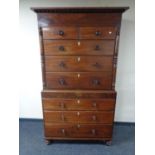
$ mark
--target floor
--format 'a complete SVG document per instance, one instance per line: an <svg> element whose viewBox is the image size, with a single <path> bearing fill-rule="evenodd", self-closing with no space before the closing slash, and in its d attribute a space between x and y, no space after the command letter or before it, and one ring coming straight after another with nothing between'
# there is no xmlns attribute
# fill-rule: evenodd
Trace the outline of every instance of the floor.
<svg viewBox="0 0 155 155"><path fill-rule="evenodd" d="M46 145L44 141L43 134L43 125L42 120L27 120L23 119L19 121L19 132L20 140L19 138L20 146L19 155L134 155L135 149L135 128L133 124L122 124L116 123L114 126L113 141L111 146L107 146L103 144L103 142L94 141L96 142L84 141L86 142L80 141L55 141L50 145Z"/></svg>

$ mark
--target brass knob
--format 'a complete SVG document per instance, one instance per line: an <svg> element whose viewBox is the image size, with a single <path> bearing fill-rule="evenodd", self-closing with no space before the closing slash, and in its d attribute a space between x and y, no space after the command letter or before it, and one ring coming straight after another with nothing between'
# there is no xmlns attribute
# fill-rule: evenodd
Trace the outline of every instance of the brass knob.
<svg viewBox="0 0 155 155"><path fill-rule="evenodd" d="M112 31L109 31L109 34L112 34Z"/></svg>
<svg viewBox="0 0 155 155"><path fill-rule="evenodd" d="M97 31L95 32L96 36L102 35L101 34L101 32L99 31Z"/></svg>
<svg viewBox="0 0 155 155"><path fill-rule="evenodd" d="M60 36L63 36L64 35L64 31L60 30L59 33Z"/></svg>

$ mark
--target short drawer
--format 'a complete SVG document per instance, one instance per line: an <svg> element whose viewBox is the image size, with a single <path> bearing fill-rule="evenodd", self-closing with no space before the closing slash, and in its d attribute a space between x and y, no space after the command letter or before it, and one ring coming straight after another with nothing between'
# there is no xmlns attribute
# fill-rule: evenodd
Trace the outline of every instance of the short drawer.
<svg viewBox="0 0 155 155"><path fill-rule="evenodd" d="M114 51L115 43L115 41L111 40L97 40L99 41L93 40L82 40L78 41L74 40L44 40L44 51L45 55L113 55Z"/></svg>
<svg viewBox="0 0 155 155"><path fill-rule="evenodd" d="M49 72L56 71L60 72L65 71L100 71L112 71L113 57L111 56L46 56L45 59L45 71Z"/></svg>
<svg viewBox="0 0 155 155"><path fill-rule="evenodd" d="M76 27L46 27L42 28L43 35L43 39L77 39L78 35L78 31Z"/></svg>
<svg viewBox="0 0 155 155"><path fill-rule="evenodd" d="M111 138L112 136L112 132L113 128L112 125L108 125L98 124L97 125L91 124L90 125L86 124L51 124L45 123L45 136L48 137L59 137L76 138L94 138L98 137L105 138Z"/></svg>
<svg viewBox="0 0 155 155"><path fill-rule="evenodd" d="M114 116L114 112L112 111L102 111L98 112L94 111L50 111L44 110L44 117L45 123L75 123L88 123L86 124L95 123L101 123L112 124L113 122Z"/></svg>
<svg viewBox="0 0 155 155"><path fill-rule="evenodd" d="M88 72L47 72L46 74L45 72L46 88L49 89L104 89L108 90L112 88L112 72L94 72L96 73Z"/></svg>
<svg viewBox="0 0 155 155"><path fill-rule="evenodd" d="M113 27L80 27L80 39L115 39L116 36L117 28Z"/></svg>
<svg viewBox="0 0 155 155"><path fill-rule="evenodd" d="M113 111L115 108L115 99L72 99L56 98L43 98L42 101L43 107L45 111L48 110L66 110L89 110L87 109L94 111L98 110L98 111L102 110L103 111Z"/></svg>

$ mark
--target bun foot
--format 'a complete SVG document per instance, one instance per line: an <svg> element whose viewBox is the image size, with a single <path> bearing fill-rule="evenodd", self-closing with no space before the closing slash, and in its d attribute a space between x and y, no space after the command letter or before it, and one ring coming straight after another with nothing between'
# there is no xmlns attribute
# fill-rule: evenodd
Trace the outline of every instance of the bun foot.
<svg viewBox="0 0 155 155"><path fill-rule="evenodd" d="M112 145L112 141L107 141L105 143L107 146L111 146Z"/></svg>
<svg viewBox="0 0 155 155"><path fill-rule="evenodd" d="M49 145L51 144L51 140L45 140L46 144Z"/></svg>

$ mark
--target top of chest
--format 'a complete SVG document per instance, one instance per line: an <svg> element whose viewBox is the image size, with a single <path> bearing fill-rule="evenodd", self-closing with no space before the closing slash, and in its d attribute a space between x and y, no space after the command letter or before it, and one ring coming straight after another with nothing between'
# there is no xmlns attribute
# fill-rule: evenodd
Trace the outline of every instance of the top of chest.
<svg viewBox="0 0 155 155"><path fill-rule="evenodd" d="M37 13L38 19L38 23L40 27L58 26L64 25L69 26L89 26L87 25L95 26L99 26L97 25L104 26L119 26L121 21L121 17L123 12L129 8L127 7L79 7L73 8L74 7L70 8L31 8L33 11Z"/></svg>

